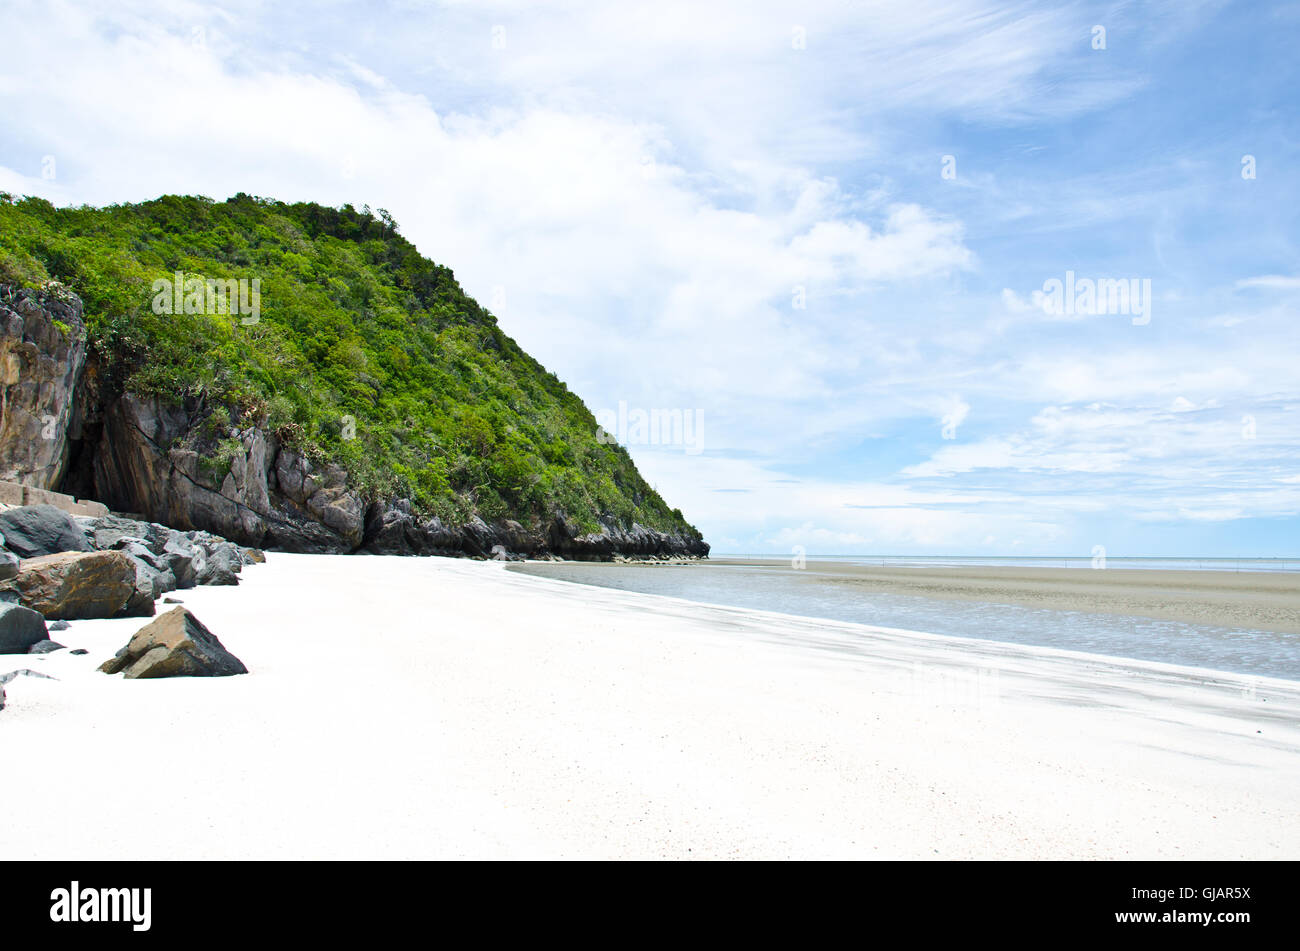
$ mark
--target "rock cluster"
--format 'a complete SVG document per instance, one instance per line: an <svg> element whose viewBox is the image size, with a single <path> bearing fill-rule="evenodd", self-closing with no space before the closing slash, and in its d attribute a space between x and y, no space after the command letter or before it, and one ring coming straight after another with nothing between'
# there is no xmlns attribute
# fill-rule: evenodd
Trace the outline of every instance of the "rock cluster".
<svg viewBox="0 0 1300 951"><path fill-rule="evenodd" d="M548 557L590 561L663 559L677 557L706 557L710 546L701 539L656 531L634 524L629 531L605 524L600 532L582 533L562 516L557 516L548 524L527 528L512 519L489 524L476 517L463 526L447 526L438 518L419 519L406 499L383 504L373 504L367 512L361 552L390 555L464 555L483 558L503 557L513 560Z"/></svg>
<svg viewBox="0 0 1300 951"><path fill-rule="evenodd" d="M10 551L12 560L0 559L0 601L23 605L49 621L126 616L153 616L155 601L173 590L203 585L236 585L243 566L264 560L264 555L202 531L181 532L159 524L116 516L73 517L50 505L39 505L0 511L0 555Z"/></svg>

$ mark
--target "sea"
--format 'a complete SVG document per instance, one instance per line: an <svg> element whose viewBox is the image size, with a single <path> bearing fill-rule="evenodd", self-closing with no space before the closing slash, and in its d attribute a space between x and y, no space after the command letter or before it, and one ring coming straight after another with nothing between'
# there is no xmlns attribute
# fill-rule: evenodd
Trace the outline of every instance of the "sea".
<svg viewBox="0 0 1300 951"><path fill-rule="evenodd" d="M1300 680L1300 635L1220 627L1169 620L1002 604L929 598L915 595L858 591L817 572L817 562L864 565L949 565L1074 568L1091 571L1094 562L1088 557L846 557L811 560L802 571L702 562L686 564L529 563L510 566L511 570L568 582L680 598L697 602L962 637L1071 650L1252 675ZM1275 572L1300 572L1300 559L1266 558L1116 558L1107 559L1106 568ZM716 555L720 559L762 560L773 566L790 566L790 559L758 555Z"/></svg>

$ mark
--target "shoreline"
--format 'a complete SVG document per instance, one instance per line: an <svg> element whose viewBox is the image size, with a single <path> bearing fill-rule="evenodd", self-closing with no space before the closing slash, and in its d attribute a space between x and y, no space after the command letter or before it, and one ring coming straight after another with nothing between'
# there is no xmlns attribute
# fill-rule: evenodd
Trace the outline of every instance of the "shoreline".
<svg viewBox="0 0 1300 951"><path fill-rule="evenodd" d="M963 653L979 656L987 646L995 653L1002 649L1081 663L1117 664L1158 675L1181 676L1205 685L1219 679L1257 683L1271 683L1283 689L1300 689L1300 679L1253 673L1070 648L974 636L946 634L918 629L874 624L706 601L622 588L608 587L520 571L518 565L510 565L506 572L534 580L644 598L692 609L702 609L698 613L713 611L743 614L751 618L787 625L792 629L825 629L848 638L856 638L863 634L894 636L938 643ZM860 652L857 639L843 641L843 646L852 653Z"/></svg>
<svg viewBox="0 0 1300 951"><path fill-rule="evenodd" d="M1039 567L934 565L902 566L874 566L810 561L802 571L756 559L710 559L709 564L774 571L800 578L838 584L866 596L874 592L911 595L942 600L1010 604L1036 608L1143 617L1219 627L1300 634L1300 572L1236 572L1190 569L1090 569Z"/></svg>
<svg viewBox="0 0 1300 951"><path fill-rule="evenodd" d="M125 682L93 671L141 625L137 619L74 622L63 642L91 653L4 657L2 669L32 667L62 679L15 681L0 724L11 762L40 763L6 779L14 802L34 801L77 822L16 827L7 848L13 858L1295 858L1300 846L1293 792L1300 775L1300 683L730 608L539 578L460 559L272 554L236 588L189 589L181 599L252 671L247 677Z"/></svg>

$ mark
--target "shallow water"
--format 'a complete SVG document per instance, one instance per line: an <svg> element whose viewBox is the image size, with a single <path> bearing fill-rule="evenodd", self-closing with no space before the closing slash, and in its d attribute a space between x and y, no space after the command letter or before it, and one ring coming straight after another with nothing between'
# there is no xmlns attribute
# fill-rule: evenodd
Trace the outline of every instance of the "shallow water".
<svg viewBox="0 0 1300 951"><path fill-rule="evenodd" d="M957 601L898 594L852 591L810 568L801 572L712 564L668 565L621 565L581 563L536 563L511 566L511 570L553 579L730 606L947 635L1072 650L1300 681L1300 635L1224 628L1175 621L978 602Z"/></svg>
<svg viewBox="0 0 1300 951"><path fill-rule="evenodd" d="M1096 557L1086 556L824 556L819 554L815 560L852 565L883 566L985 566L1095 569L1098 565ZM1280 557L1258 558L1211 557L1138 557L1113 555L1104 557L1104 566L1113 569L1181 570L1300 572L1300 559ZM716 559L745 559L790 564L790 556L724 554L714 552L711 556Z"/></svg>

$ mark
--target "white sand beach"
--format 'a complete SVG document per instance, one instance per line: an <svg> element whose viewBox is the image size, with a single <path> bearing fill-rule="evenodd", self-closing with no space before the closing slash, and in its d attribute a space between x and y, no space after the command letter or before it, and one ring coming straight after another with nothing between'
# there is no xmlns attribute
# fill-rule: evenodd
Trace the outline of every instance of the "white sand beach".
<svg viewBox="0 0 1300 951"><path fill-rule="evenodd" d="M12 681L0 720L6 859L807 858L1295 859L1300 856L1300 683L789 617L524 577L499 564L435 559L269 554L267 564L245 568L241 587L190 589L176 594L250 669L247 677L129 681L95 672L144 621L78 621L54 638L89 655L0 656L0 672L28 667L60 679Z"/></svg>

